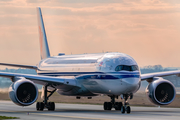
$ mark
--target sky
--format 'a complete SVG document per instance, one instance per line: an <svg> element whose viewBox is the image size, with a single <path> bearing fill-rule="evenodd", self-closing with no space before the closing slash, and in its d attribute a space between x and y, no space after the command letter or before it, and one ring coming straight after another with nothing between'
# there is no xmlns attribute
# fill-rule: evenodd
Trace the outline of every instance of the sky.
<svg viewBox="0 0 180 120"><path fill-rule="evenodd" d="M151 65L156 65L160 64L164 67L180 67L180 0L0 0L0 62L32 65L36 65L40 60L40 50L38 30L37 19L37 14L36 7L41 7L45 25L47 37L51 55L54 56L59 54L57 53L74 54L92 53L111 52L120 52L125 53L133 57L141 67Z"/></svg>

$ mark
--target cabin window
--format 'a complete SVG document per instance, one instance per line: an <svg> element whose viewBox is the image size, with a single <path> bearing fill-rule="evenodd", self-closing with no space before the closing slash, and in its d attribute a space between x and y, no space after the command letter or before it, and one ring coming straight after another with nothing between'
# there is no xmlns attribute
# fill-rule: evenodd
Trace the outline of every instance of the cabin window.
<svg viewBox="0 0 180 120"><path fill-rule="evenodd" d="M118 65L115 69L115 71L123 71L121 70L130 71L137 71L138 70L138 66L136 65L129 66L125 65Z"/></svg>

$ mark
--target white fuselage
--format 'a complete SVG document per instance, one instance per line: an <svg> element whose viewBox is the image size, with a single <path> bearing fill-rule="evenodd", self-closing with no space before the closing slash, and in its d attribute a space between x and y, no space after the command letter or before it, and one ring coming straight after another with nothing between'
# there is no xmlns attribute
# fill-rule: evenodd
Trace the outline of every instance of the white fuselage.
<svg viewBox="0 0 180 120"><path fill-rule="evenodd" d="M65 88L61 86L56 86L57 90L59 88L58 93L68 95L89 96L97 94L118 95L129 93L133 93L137 91L139 89L141 81L140 80L140 72L137 64L135 60L131 57L125 54L121 53L100 53L96 54L92 54L70 55L66 55L51 57L43 60L39 63L38 67L38 71L37 71L39 75L53 76L60 77L64 76L69 77L74 77L76 82L80 88L81 89L73 88ZM132 69L135 67L137 69ZM121 67L116 67L119 66Z"/></svg>

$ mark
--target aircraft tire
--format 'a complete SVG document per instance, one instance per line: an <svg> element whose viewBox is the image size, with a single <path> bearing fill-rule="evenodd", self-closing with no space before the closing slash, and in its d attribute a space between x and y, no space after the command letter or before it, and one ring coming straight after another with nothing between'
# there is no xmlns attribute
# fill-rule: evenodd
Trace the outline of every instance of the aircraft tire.
<svg viewBox="0 0 180 120"><path fill-rule="evenodd" d="M115 108L114 106L115 110L119 110L119 107L118 102L115 102Z"/></svg>
<svg viewBox="0 0 180 120"><path fill-rule="evenodd" d="M112 108L112 104L113 103L109 102L107 103L107 107L108 105L107 110L111 110Z"/></svg>
<svg viewBox="0 0 180 120"><path fill-rule="evenodd" d="M126 109L127 114L128 114L132 111L131 110L130 106L127 106Z"/></svg>
<svg viewBox="0 0 180 120"><path fill-rule="evenodd" d="M123 113L124 115L125 111L125 107L123 105L121 108L121 113Z"/></svg>
<svg viewBox="0 0 180 120"><path fill-rule="evenodd" d="M108 103L106 102L104 102L104 110L107 110L108 108Z"/></svg>
<svg viewBox="0 0 180 120"><path fill-rule="evenodd" d="M122 104L122 102L115 102L115 110L121 110Z"/></svg>
<svg viewBox="0 0 180 120"><path fill-rule="evenodd" d="M120 111L122 106L123 106L122 102L119 102L118 107L119 105L119 109Z"/></svg>
<svg viewBox="0 0 180 120"><path fill-rule="evenodd" d="M54 111L55 109L55 103L53 102L49 102L48 105L49 106L48 110L50 111Z"/></svg>
<svg viewBox="0 0 180 120"><path fill-rule="evenodd" d="M39 110L40 108L40 102L37 102L36 105L36 110Z"/></svg>
<svg viewBox="0 0 180 120"><path fill-rule="evenodd" d="M44 110L44 104L45 103L41 102L39 104L39 110L42 111Z"/></svg>

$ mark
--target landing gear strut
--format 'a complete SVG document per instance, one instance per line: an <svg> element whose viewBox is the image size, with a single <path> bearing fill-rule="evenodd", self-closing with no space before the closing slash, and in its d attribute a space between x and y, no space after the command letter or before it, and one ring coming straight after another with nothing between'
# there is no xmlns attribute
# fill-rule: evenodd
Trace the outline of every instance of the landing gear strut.
<svg viewBox="0 0 180 120"><path fill-rule="evenodd" d="M110 109L115 108L115 110L121 110L122 104L122 102L115 102L115 97L118 98L118 96L108 96L111 98L111 102L104 102L104 110L112 110Z"/></svg>
<svg viewBox="0 0 180 120"><path fill-rule="evenodd" d="M49 110L54 111L55 109L55 103L53 102L48 102L49 97L58 89L54 89L53 91L48 91L47 89L47 87L50 85L45 85L44 92L44 101L42 102L37 102L36 105L36 109L42 111L45 109L43 108L47 108ZM47 94L48 92L50 93L47 97Z"/></svg>

